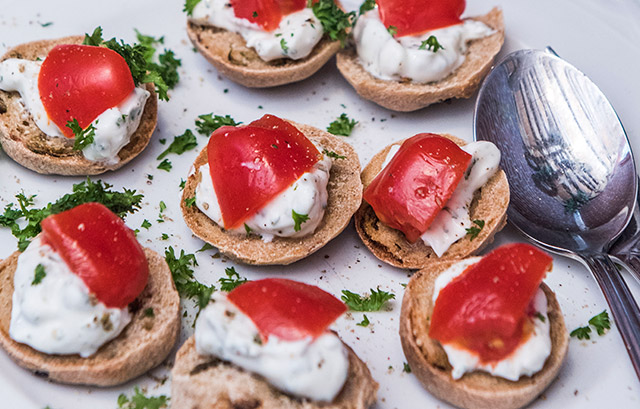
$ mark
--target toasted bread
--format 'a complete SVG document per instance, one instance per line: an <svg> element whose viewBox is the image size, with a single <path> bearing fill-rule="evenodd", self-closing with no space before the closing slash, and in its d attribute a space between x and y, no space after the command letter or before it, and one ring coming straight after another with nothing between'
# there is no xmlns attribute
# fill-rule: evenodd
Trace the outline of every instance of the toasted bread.
<svg viewBox="0 0 640 409"><path fill-rule="evenodd" d="M554 293L543 283L541 287L546 295L552 345L551 354L547 359L542 370L530 377L524 375L516 382L511 381L478 371L466 374L458 380L453 379L445 351L438 342L428 337L429 322L433 307L433 288L436 278L456 261L433 262L428 268L421 270L414 274L406 288L402 303L400 322L400 334L403 349L412 371L427 390L438 398L463 408L486 409L510 409L523 407L537 397L555 378L567 353L568 345L568 336L561 310Z"/></svg>
<svg viewBox="0 0 640 409"><path fill-rule="evenodd" d="M148 145L157 123L157 97L152 84L144 84L145 89L151 93L146 102L139 127L131 136L131 141L118 152L119 162L111 165L85 159L81 151L73 149L73 139L65 138L50 138L37 127L31 116L20 103L20 94L16 92L7 92L0 90L0 144L5 152L18 163L27 168L41 174L74 175L93 175L120 168L137 156ZM61 44L82 44L83 36L71 36L52 40L44 40L27 43L12 48L0 58L0 62L10 58L33 60L45 57L52 48Z"/></svg>
<svg viewBox="0 0 640 409"><path fill-rule="evenodd" d="M132 321L119 336L101 347L95 354L87 358L82 358L78 355L51 355L39 352L24 344L18 343L10 338L9 333L12 307L13 279L20 252L16 252L0 263L0 345L17 364L33 372L37 375L60 383L106 386L121 384L142 374L161 363L167 356L176 342L180 327L180 300L167 265L160 255L149 249L145 249L150 272L148 282L144 290L129 307L132 313ZM151 308L154 315L144 312Z"/></svg>
<svg viewBox="0 0 640 409"><path fill-rule="evenodd" d="M484 23L497 31L493 35L480 39L472 41L469 45L464 63L448 76L440 81L422 84L378 79L365 70L360 63L355 49L345 49L337 54L337 67L345 78L355 89L360 96L388 109L396 111L414 111L435 103L454 98L469 98L475 92L483 78L489 73L494 58L500 50L504 41L504 25L502 12L499 8L495 8L487 14L473 19Z"/></svg>
<svg viewBox="0 0 640 409"><path fill-rule="evenodd" d="M244 408L277 409L366 409L375 402L378 385L373 379L368 368L346 344L349 355L349 372L346 383L333 402L320 404L315 402L290 396L276 389L263 379L236 366L211 356L201 356L196 352L195 341L192 336L178 351L172 373L172 407L184 409L211 409Z"/></svg>
<svg viewBox="0 0 640 409"><path fill-rule="evenodd" d="M188 20L187 25L187 34L194 45L203 56L223 75L235 82L247 87L256 88L272 87L291 83L303 80L309 77L319 70L329 59L337 53L341 46L339 41L332 41L326 34L315 47L310 55L300 60L282 59L267 62L261 59L254 49L248 47L241 35L219 28L202 25Z"/></svg>
<svg viewBox="0 0 640 409"><path fill-rule="evenodd" d="M224 254L243 263L267 265L278 264L289 264L305 257L318 250L345 229L354 213L360 205L362 197L362 185L359 178L360 166L358 157L355 151L347 142L322 130L310 126L293 123L309 139L327 149L345 157L344 159L334 159L327 188L328 192L328 204L322 221L313 234L299 238L291 238L275 237L272 242L266 243L256 235L248 236L228 233L198 209L195 205L186 207L185 199L194 197L200 174L197 169L208 162L207 149L203 149L194 162L193 166L196 171L188 177L182 196L181 207L186 224L196 236L218 248Z"/></svg>
<svg viewBox="0 0 640 409"><path fill-rule="evenodd" d="M377 258L396 267L414 269L426 267L437 261L460 259L476 254L493 241L495 234L503 228L506 223L506 213L509 202L509 188L506 176L502 170L498 170L494 176L480 189L476 192L470 207L470 220L482 219L486 223L478 235L472 241L469 237L464 237L455 242L441 257L437 256L434 251L421 240L411 244L402 232L386 225L379 220L371 206L365 200L354 216L356 230L364 243ZM393 145L401 145L401 141L387 147L373 157L363 171L361 177L365 190L380 171L388 153ZM465 141L450 135L441 134L461 146L466 145Z"/></svg>

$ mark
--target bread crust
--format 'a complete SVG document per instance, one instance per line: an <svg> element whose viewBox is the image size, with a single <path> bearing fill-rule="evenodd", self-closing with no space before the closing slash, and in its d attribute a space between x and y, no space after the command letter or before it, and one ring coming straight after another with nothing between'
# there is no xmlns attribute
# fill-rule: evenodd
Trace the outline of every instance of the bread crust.
<svg viewBox="0 0 640 409"><path fill-rule="evenodd" d="M321 403L293 397L276 389L261 377L229 363L212 357L198 355L196 350L194 337L190 337L178 351L172 373L172 407L183 409L229 409L234 408L259 409L366 409L375 402L378 387L365 363L360 360L350 347L345 344L349 357L349 372L345 385L332 403Z"/></svg>
<svg viewBox="0 0 640 409"><path fill-rule="evenodd" d="M118 156L121 160L113 165L87 160L81 152L73 149L73 139L65 138L50 138L37 127L30 114L20 103L20 94L16 92L8 92L0 90L0 145L9 156L24 167L41 174L72 175L95 175L120 168L137 156L148 145L157 123L157 96L152 84L144 84L145 89L151 93L145 105L138 129L132 134L130 142L119 151ZM82 44L84 36L71 36L52 40L40 40L19 45L11 49L1 57L0 62L10 58L33 60L44 57L54 46L62 44Z"/></svg>
<svg viewBox="0 0 640 409"><path fill-rule="evenodd" d="M315 47L309 56L299 60L279 59L268 62L261 59L253 48L247 47L245 40L239 34L215 27L202 25L192 21L187 21L187 34L194 45L198 50L219 72L233 81L247 87L256 88L272 87L291 83L303 80L309 77L319 70L328 60L338 52L341 46L339 41L331 41L326 34Z"/></svg>
<svg viewBox="0 0 640 409"><path fill-rule="evenodd" d="M484 16L475 17L471 18L484 23L497 31L493 35L480 39L472 41L469 46L464 63L448 76L440 81L422 84L378 79L365 70L360 63L354 47L339 52L337 56L337 67L344 77L355 89L360 96L390 110L407 112L414 111L435 103L454 98L467 98L471 97L491 68L494 58L500 50L504 42L504 23L501 9L496 7Z"/></svg>
<svg viewBox="0 0 640 409"><path fill-rule="evenodd" d="M119 336L101 347L95 354L87 358L82 358L78 355L49 355L12 340L9 335L12 306L13 280L20 252L15 252L0 264L0 345L17 364L33 372L38 376L60 383L105 386L111 386L124 383L144 373L161 363L167 356L176 342L180 328L180 300L167 265L162 256L145 247L150 273L147 285L143 291L130 306L132 321ZM153 309L153 316L149 316L144 312L149 308Z"/></svg>
<svg viewBox="0 0 640 409"><path fill-rule="evenodd" d="M451 376L451 369L444 350L438 342L428 337L429 320L433 309L432 299L434 282L439 275L456 262L454 259L435 263L413 275L406 289L403 299L400 320L400 333L403 350L414 374L427 390L440 399L462 408L487 409L513 409L525 406L538 396L555 378L566 356L568 348L568 336L561 310L554 293L542 282L541 287L546 295L552 345L551 353L541 371L530 377L524 376L516 382L493 376L480 371L465 374L460 380L454 380Z"/></svg>
<svg viewBox="0 0 640 409"><path fill-rule="evenodd" d="M200 153L193 164L194 173L189 175L182 195L181 206L183 216L187 225L197 237L218 248L220 252L234 259L248 264L269 265L286 265L306 257L321 248L345 229L353 215L360 205L362 198L362 185L360 181L360 163L355 150L345 141L324 131L307 125L297 124L289 121L308 138L317 144L347 158L341 159L332 159L333 162L327 187L328 195L327 207L322 221L312 234L299 238L274 237L273 241L266 243L256 235L247 236L227 233L194 205L186 207L185 199L194 197L199 175L198 168L208 162L206 146Z"/></svg>
<svg viewBox="0 0 640 409"><path fill-rule="evenodd" d="M472 240L466 237L459 239L439 258L432 249L421 240L411 244L402 232L386 225L379 220L371 206L363 199L362 204L354 216L356 230L362 241L377 258L395 267L414 269L423 268L438 261L462 259L472 255L477 254L493 241L495 234L506 225L506 213L509 203L509 186L506 176L502 170L498 170L494 176L476 193L470 207L470 220L482 219L486 222L477 237ZM388 153L393 145L400 145L405 141L400 141L388 146L374 156L364 169L361 176L364 189L370 184L380 171ZM465 141L447 134L440 134L461 146L467 145Z"/></svg>

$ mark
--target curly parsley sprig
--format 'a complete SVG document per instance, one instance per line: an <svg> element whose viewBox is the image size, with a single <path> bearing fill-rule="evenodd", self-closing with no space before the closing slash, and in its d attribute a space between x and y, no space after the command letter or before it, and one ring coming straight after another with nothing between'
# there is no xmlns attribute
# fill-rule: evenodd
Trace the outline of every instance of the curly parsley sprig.
<svg viewBox="0 0 640 409"><path fill-rule="evenodd" d="M395 299L395 294L378 289L377 291L372 289L370 289L371 294L367 296L363 297L360 295L347 290L343 290L341 298L350 309L354 311L367 311L365 312L379 311L388 300Z"/></svg>
<svg viewBox="0 0 640 409"><path fill-rule="evenodd" d="M610 319L607 311L606 310L592 317L588 322L589 326L579 327L573 330L570 334L571 337L575 337L581 340L585 339L588 340L590 339L591 327L593 327L600 336L604 335L606 331L610 329L611 327Z"/></svg>
<svg viewBox="0 0 640 409"><path fill-rule="evenodd" d="M94 142L96 128L91 123L87 128L83 130L76 118L67 122L66 127L71 129L75 137L73 149L76 150L81 150Z"/></svg>
<svg viewBox="0 0 640 409"><path fill-rule="evenodd" d="M314 14L322 24L324 32L334 41L339 40L343 46L348 35L348 31L352 26L356 15L355 11L353 11L346 13L332 0L320 0L315 3L308 6L311 7ZM313 2L309 0L309 3Z"/></svg>
<svg viewBox="0 0 640 409"><path fill-rule="evenodd" d="M194 272L193 267L198 265L195 255L186 253L182 249L177 257L172 246L165 249L165 259L171 272L176 288L181 296L195 300L200 310L208 305L211 295L216 289L214 285L208 286L199 282L194 276Z"/></svg>
<svg viewBox="0 0 640 409"><path fill-rule="evenodd" d="M195 120L195 125L196 129L200 134L205 135L209 135L219 128L223 126L236 126L242 123L240 122L236 122L233 118L228 115L222 116L210 113L208 114L203 114L198 116L198 119Z"/></svg>
<svg viewBox="0 0 640 409"><path fill-rule="evenodd" d="M193 11L196 6L202 0L186 0L184 5L183 12L186 12L188 16L192 16L193 12Z"/></svg>
<svg viewBox="0 0 640 409"><path fill-rule="evenodd" d="M327 127L327 131L335 135L350 136L354 128L358 123L358 121L349 118L346 114L347 113L343 113Z"/></svg>

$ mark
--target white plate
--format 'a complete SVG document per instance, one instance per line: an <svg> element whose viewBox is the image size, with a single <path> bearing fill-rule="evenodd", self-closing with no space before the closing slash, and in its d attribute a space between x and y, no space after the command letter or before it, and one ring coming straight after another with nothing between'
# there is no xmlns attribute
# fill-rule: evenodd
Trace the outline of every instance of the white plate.
<svg viewBox="0 0 640 409"><path fill-rule="evenodd" d="M388 143L421 132L447 132L471 141L473 100L448 102L409 114L392 113L359 98L334 67L333 60L310 80L276 89L248 90L223 78L192 48L185 34L185 17L181 1L172 2L117 0L103 2L83 1L0 1L0 36L2 53L10 46L28 41L89 32L101 24L107 37L116 36L132 42L135 28L146 34L165 37L165 45L182 58L181 82L171 94L171 102L159 102L159 126L148 149L124 169L100 177L117 187L134 188L145 194L143 211L127 218L127 224L136 229L146 217L154 226L139 233L143 244L161 252L168 244L192 253L203 245L184 225L179 210L178 183L186 176L197 151L168 156L174 167L170 173L157 169L156 157L164 148L157 140L181 134L187 128L194 128L194 117L203 113L229 114L245 124L267 112L323 128L343 112L361 122L347 141L354 145L363 164ZM623 121L636 152L640 152L640 117L637 113L640 82L637 72L640 64L640 5L632 0L498 1L470 1L466 15L483 14L496 4L503 7L508 37L502 54L521 48L541 48L550 44L562 56L586 72L609 97ZM397 333L402 287L408 280L408 272L382 265L361 244L351 226L342 235L308 259L287 267L262 267L236 266L239 273L252 279L270 276L283 276L316 284L338 296L343 289L361 292L377 286L397 294L390 311L367 314L372 323L367 329L354 325L362 319L362 313L346 314L334 327L368 365L380 386L377 408L399 408L448 407L424 391L413 375L402 372L404 358ZM571 339L569 356L557 380L533 405L568 408L639 407L640 387L616 328L588 342ZM135 385L147 387L150 394L170 394L169 382L162 384L146 375L120 387L107 389L65 386L46 382L15 365L4 353L0 351L0 406L8 408L115 408L118 393L131 394ZM558 257L547 281L562 305L569 330L585 324L590 317L608 307L596 284L580 264ZM37 195L37 205L43 205L69 191L81 178L41 176L26 170L0 152L0 206L7 205L20 190ZM198 253L197 277L204 282L215 282L232 263L211 258L215 250ZM15 240L5 228L0 229L0 259L8 256L15 248ZM523 239L509 227L497 236L497 244ZM167 203L166 215L173 220L163 224L155 223L160 199ZM192 331L192 308L184 320L182 340ZM629 283L637 297L640 293L640 286L630 278ZM164 376L166 368L154 369L153 376ZM204 147L207 139L199 136L199 149ZM159 240L162 233L171 234L168 241ZM153 182L147 182L146 174L154 175Z"/></svg>

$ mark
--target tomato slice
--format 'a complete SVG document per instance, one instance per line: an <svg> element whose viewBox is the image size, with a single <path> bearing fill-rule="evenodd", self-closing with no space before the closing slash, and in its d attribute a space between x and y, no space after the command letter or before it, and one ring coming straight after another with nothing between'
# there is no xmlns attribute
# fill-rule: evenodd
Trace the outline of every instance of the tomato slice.
<svg viewBox="0 0 640 409"><path fill-rule="evenodd" d="M482 362L498 361L509 355L528 336L525 324L528 316L529 306L542 280L551 268L552 258L544 252L528 244L518 243L500 247L488 254L441 290L435 304L431 318L429 336L445 344L456 344L479 355Z"/></svg>
<svg viewBox="0 0 640 409"><path fill-rule="evenodd" d="M146 286L149 272L146 256L133 231L127 227L121 219L101 203L86 203L64 212L47 217L41 222L43 242L49 244L59 254L69 267L71 271L80 277L95 296L108 307L124 308L136 298Z"/></svg>
<svg viewBox="0 0 640 409"><path fill-rule="evenodd" d="M208 160L213 184L221 211L225 229L240 228L245 221L262 208L277 195L289 187L303 174L311 170L321 155L314 145L299 130L289 123L272 115L266 115L260 119L246 126L236 127L221 127L211 135L208 145Z"/></svg>
<svg viewBox="0 0 640 409"><path fill-rule="evenodd" d="M308 0L232 0L231 3L236 17L245 19L260 26L266 31L273 31L278 27L283 17L294 12L304 9Z"/></svg>
<svg viewBox="0 0 640 409"><path fill-rule="evenodd" d="M422 133L414 136L405 141L388 165L382 170L365 190L364 199L370 204L381 221L391 227L402 231L410 242L415 242L428 228L440 210L445 206L468 167L472 157L452 141L436 134Z"/></svg>
<svg viewBox="0 0 640 409"><path fill-rule="evenodd" d="M317 287L287 279L269 278L245 283L228 293L228 299L252 320L265 340L272 335L284 340L293 341L310 337L314 338L323 334L331 323L346 311L346 305L329 293Z"/></svg>
<svg viewBox="0 0 640 409"><path fill-rule="evenodd" d="M465 0L432 0L428 1L410 0L377 0L380 17L385 27L395 26L397 32L396 37L400 37L410 35L417 35L432 30L458 24L462 21L460 17L464 11L466 6Z"/></svg>
<svg viewBox="0 0 640 409"><path fill-rule="evenodd" d="M81 127L85 129L104 111L121 103L134 89L135 85L129 68L126 62L118 53L105 47L101 47L81 45L58 45L50 51L42 64L38 80L38 86L41 100L50 119L58 126L65 136L72 138L74 133L66 126L67 122L76 119Z"/></svg>

